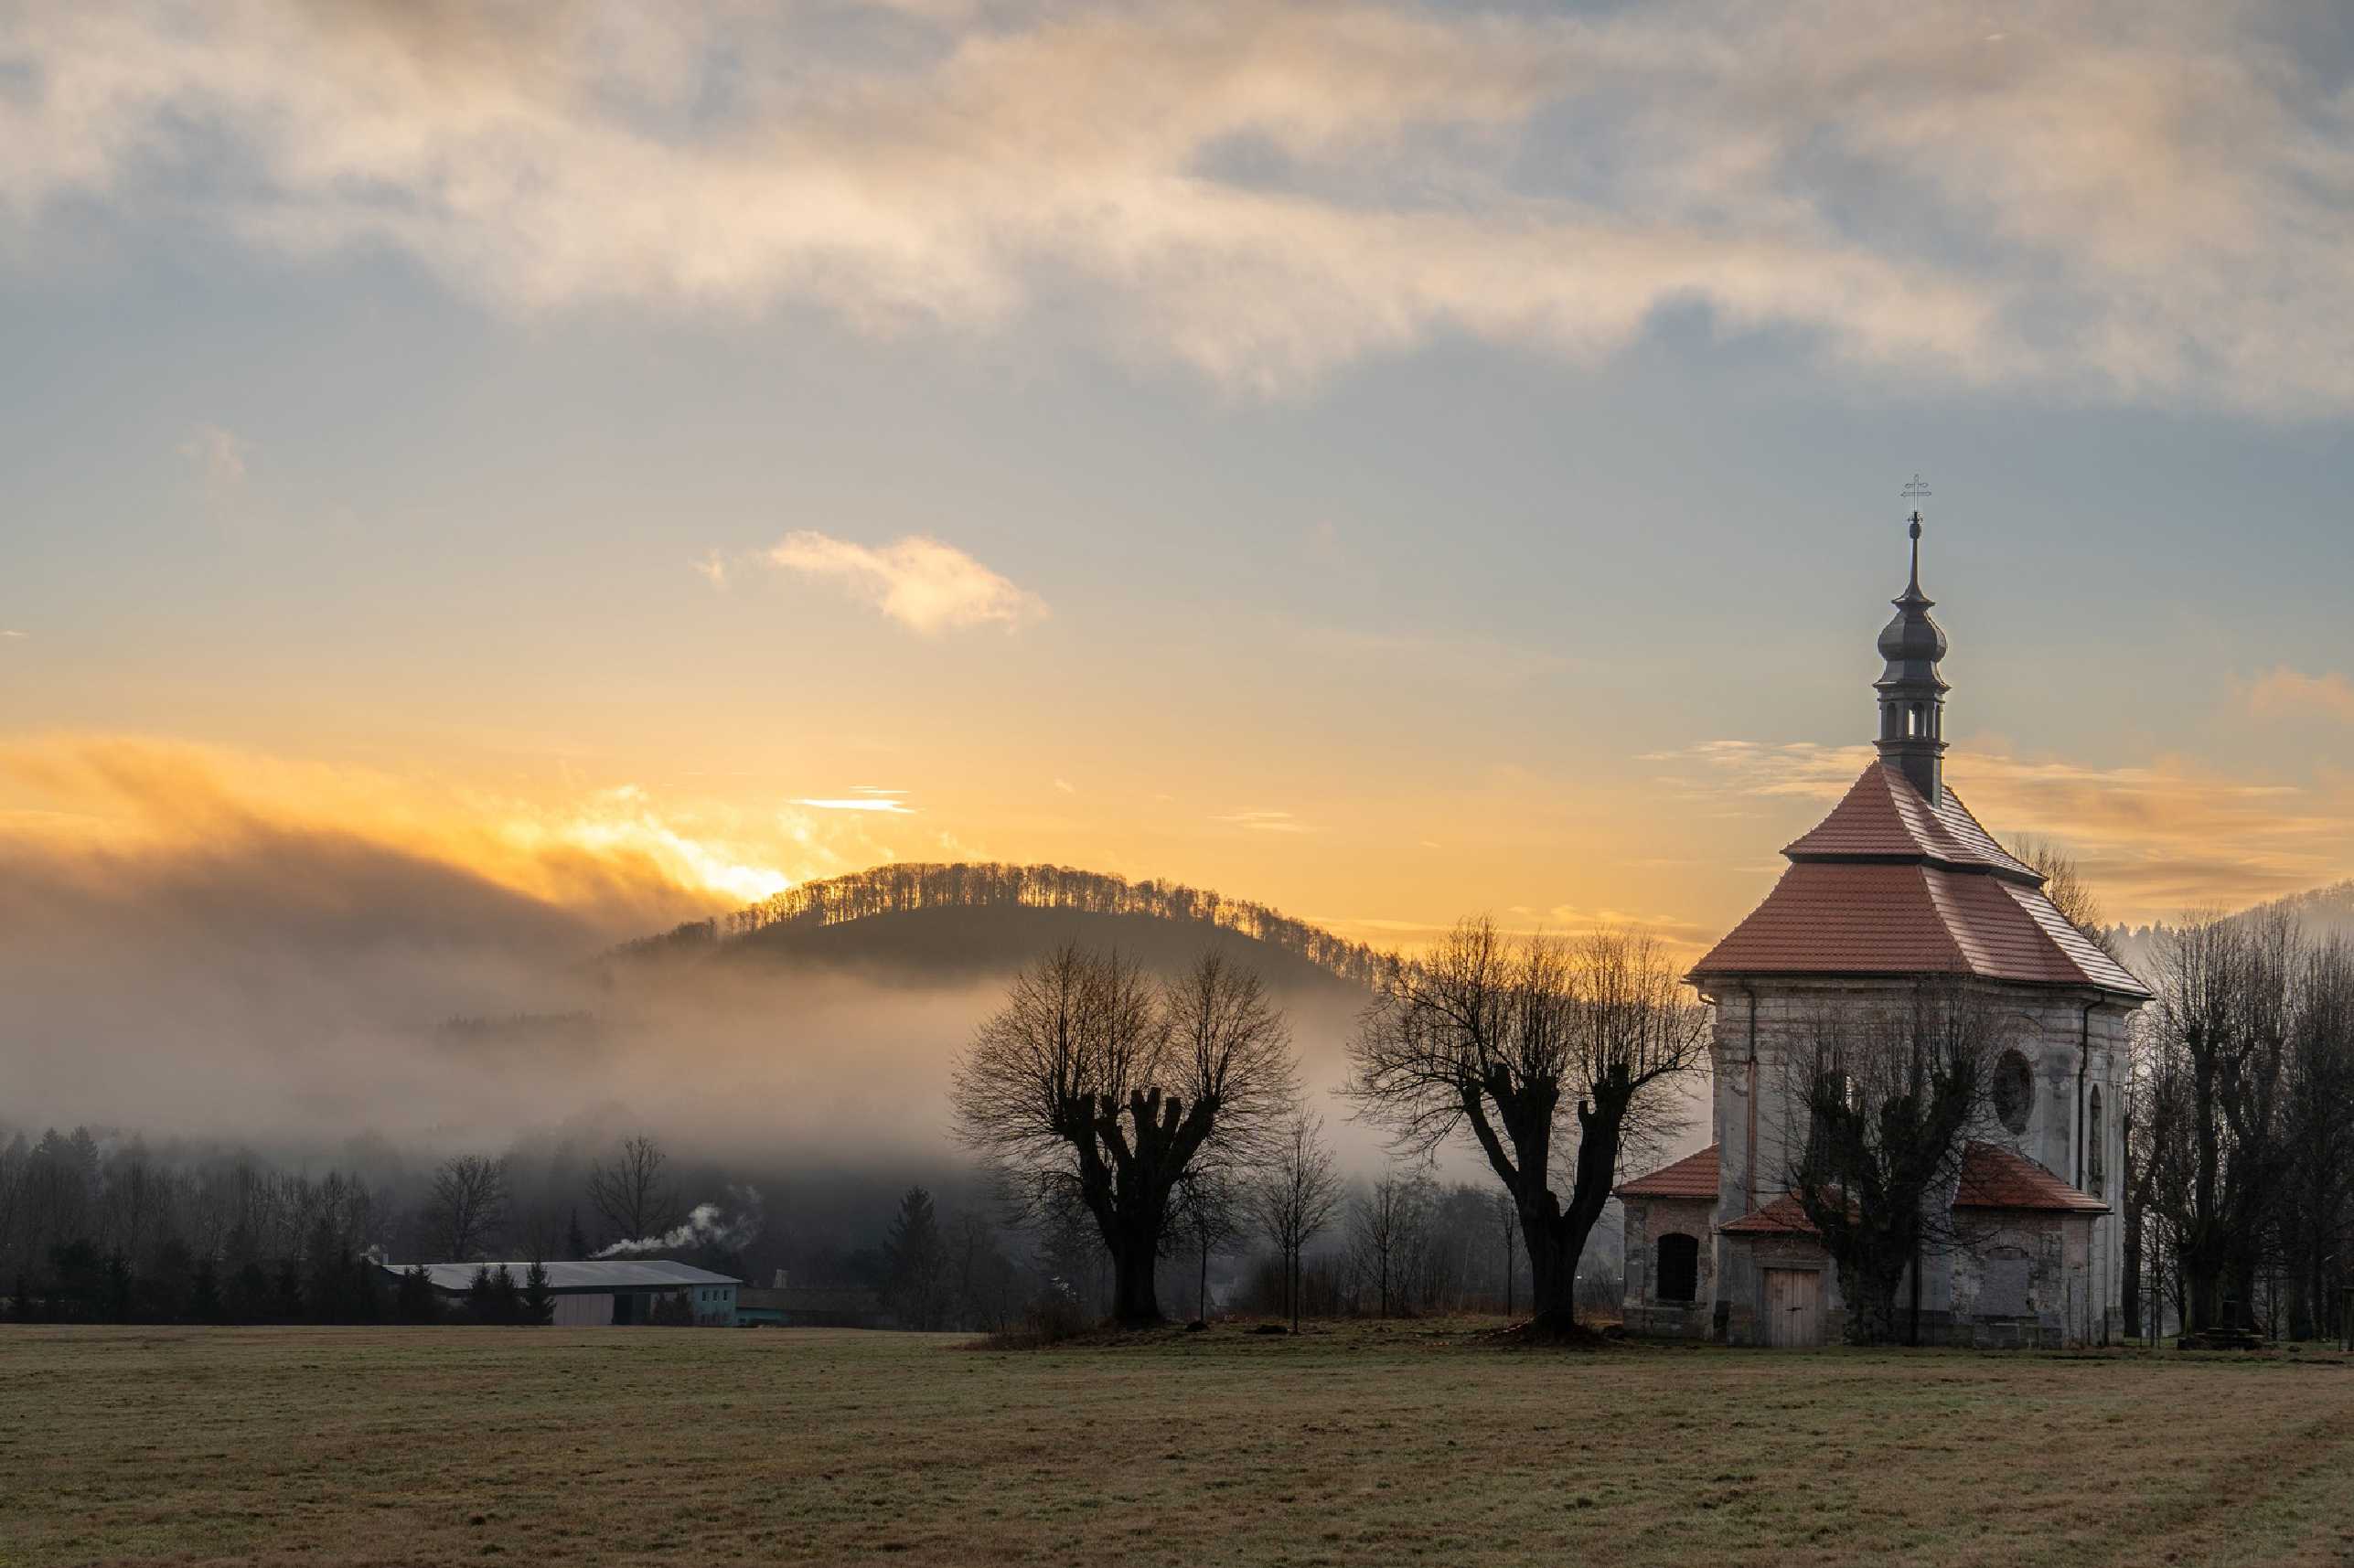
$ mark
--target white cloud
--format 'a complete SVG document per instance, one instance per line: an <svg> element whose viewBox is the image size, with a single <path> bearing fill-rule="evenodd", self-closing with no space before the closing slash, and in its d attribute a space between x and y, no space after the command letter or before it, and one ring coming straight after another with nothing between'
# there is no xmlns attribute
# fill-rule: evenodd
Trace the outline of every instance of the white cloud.
<svg viewBox="0 0 2354 1568"><path fill-rule="evenodd" d="M911 630L926 635L994 623L1012 631L1048 613L1044 603L960 549L926 536L908 536L875 549L810 530L792 533L761 559L780 569L833 583Z"/></svg>
<svg viewBox="0 0 2354 1568"><path fill-rule="evenodd" d="M723 591L729 586L731 567L727 560L716 549L712 549L701 558L690 562L692 569L706 579L716 589Z"/></svg>
<svg viewBox="0 0 2354 1568"><path fill-rule="evenodd" d="M21 630L10 629L0 629L0 639L14 640L24 640L28 638L30 635Z"/></svg>
<svg viewBox="0 0 2354 1568"><path fill-rule="evenodd" d="M1289 834L1301 834L1318 831L1315 827L1300 821L1289 811L1269 810L1247 810L1212 817L1214 821L1230 825L1250 831Z"/></svg>
<svg viewBox="0 0 2354 1568"><path fill-rule="evenodd" d="M808 301L870 331L1000 329L1044 304L1112 348L1185 364L1227 386L1282 392L1355 360L1456 333L1590 359L1629 342L1663 307L1704 306L1722 331L1792 330L1833 362L1948 382L2028 381L2112 399L2222 402L2287 412L2354 409L2354 319L2339 304L2354 259L2354 108L2342 67L2301 48L2294 0L2085 0L1988 23L1972 0L1796 0L1777 6L1685 0L1557 17L1384 4L1196 0L1148 6L904 5L892 46L786 1L653 8L271 4L189 8L166 27L138 0L27 7L0 46L0 66L35 85L0 97L0 222L93 200L175 226L192 209L251 245L303 256L368 244L401 250L465 289L525 312L612 299L737 313Z"/></svg>
<svg viewBox="0 0 2354 1568"><path fill-rule="evenodd" d="M1053 782L1054 786L1058 792L1067 795L1075 795L1078 793L1075 785L1064 778L1057 777Z"/></svg>
<svg viewBox="0 0 2354 1568"><path fill-rule="evenodd" d="M852 786L851 793L847 796L825 798L797 798L789 804L827 811L870 813L894 815L914 815L915 809L904 803L904 791L862 786Z"/></svg>
<svg viewBox="0 0 2354 1568"><path fill-rule="evenodd" d="M223 492L241 486L246 476L247 444L233 432L214 425L198 425L177 448L177 453L191 463L209 488Z"/></svg>

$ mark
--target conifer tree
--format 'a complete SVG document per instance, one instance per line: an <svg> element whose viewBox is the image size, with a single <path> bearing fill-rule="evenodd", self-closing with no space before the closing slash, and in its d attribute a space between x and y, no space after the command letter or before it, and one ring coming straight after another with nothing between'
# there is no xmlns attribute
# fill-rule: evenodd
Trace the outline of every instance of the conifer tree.
<svg viewBox="0 0 2354 1568"><path fill-rule="evenodd" d="M551 1321L555 1302L547 1271L540 1262L534 1260L529 1265L522 1291L518 1300L518 1318L523 1325L542 1326Z"/></svg>
<svg viewBox="0 0 2354 1568"><path fill-rule="evenodd" d="M415 1264L401 1274L396 1289L395 1312L398 1320L406 1323L420 1324L434 1322L439 1317L439 1306L428 1275L422 1264Z"/></svg>

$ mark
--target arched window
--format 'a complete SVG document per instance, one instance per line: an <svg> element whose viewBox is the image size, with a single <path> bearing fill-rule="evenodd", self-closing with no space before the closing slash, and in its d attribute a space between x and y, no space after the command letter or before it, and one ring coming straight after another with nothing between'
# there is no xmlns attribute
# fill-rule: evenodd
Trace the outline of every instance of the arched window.
<svg viewBox="0 0 2354 1568"><path fill-rule="evenodd" d="M2026 1133L2033 1097L2032 1071L2025 1057L2015 1050L2004 1051L1995 1067L1991 1087L1992 1108L1998 1121L2015 1136Z"/></svg>
<svg viewBox="0 0 2354 1568"><path fill-rule="evenodd" d="M2089 1105L2087 1162L2088 1191L2095 1196L2105 1196L2105 1144L2102 1090L2096 1085L2091 1091Z"/></svg>
<svg viewBox="0 0 2354 1568"><path fill-rule="evenodd" d="M1696 1296L1698 1242L1693 1235L1680 1233L1669 1233L1662 1236L1657 1243L1655 1289L1657 1299L1664 1302L1690 1303Z"/></svg>

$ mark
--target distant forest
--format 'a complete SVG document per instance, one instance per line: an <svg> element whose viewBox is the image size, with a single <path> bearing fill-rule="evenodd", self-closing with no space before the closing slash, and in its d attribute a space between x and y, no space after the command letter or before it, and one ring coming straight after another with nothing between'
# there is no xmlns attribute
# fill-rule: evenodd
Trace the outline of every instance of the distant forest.
<svg viewBox="0 0 2354 1568"><path fill-rule="evenodd" d="M825 927L881 915L941 909L1022 908L1068 910L1104 915L1140 915L1205 923L1257 940L1353 982L1371 983L1385 959L1376 950L1251 901L1161 880L1133 882L1117 876L1051 865L914 862L890 864L798 886L726 915L681 924L669 933L628 944L624 953L736 940L777 927Z"/></svg>

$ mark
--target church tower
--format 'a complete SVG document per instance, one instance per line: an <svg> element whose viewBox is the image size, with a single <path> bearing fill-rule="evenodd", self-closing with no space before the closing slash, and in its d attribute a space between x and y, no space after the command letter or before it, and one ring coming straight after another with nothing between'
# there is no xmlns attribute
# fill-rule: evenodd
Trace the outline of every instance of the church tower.
<svg viewBox="0 0 2354 1568"><path fill-rule="evenodd" d="M2141 983L2055 908L2037 870L2003 848L1945 782L1945 639L1921 585L1919 512L1910 521L1911 573L1879 640L1878 753L1823 820L1782 849L1789 865L1764 901L1695 965L1688 979L1713 1006L1711 1147L1618 1188L1626 1221L1626 1322L1630 1331L1776 1346L1838 1339L1846 1314L1835 1267L1789 1187L1810 1126L1799 1069L1826 1032L1883 1029L1928 987L1968 993L2002 1019L1985 1120L1969 1133L1948 1232L1974 1239L1920 1261L1908 1279L1909 1330L1923 1342L2049 1345L2103 1341L2119 1332L2123 1240L2113 1204L2124 1162L2119 1102L2129 1072L2128 1019L2149 997Z"/></svg>
<svg viewBox="0 0 2354 1568"><path fill-rule="evenodd" d="M1929 613L1934 603L1922 592L1920 581L1921 518L1917 510L1910 518L1911 573L1905 593L1892 602L1898 613L1880 633L1878 646L1886 667L1875 685L1879 696L1880 724L1877 748L1881 757L1899 769L1933 807L1942 796L1942 758L1947 747L1942 735L1942 708L1948 687L1938 667L1949 646L1944 633Z"/></svg>

